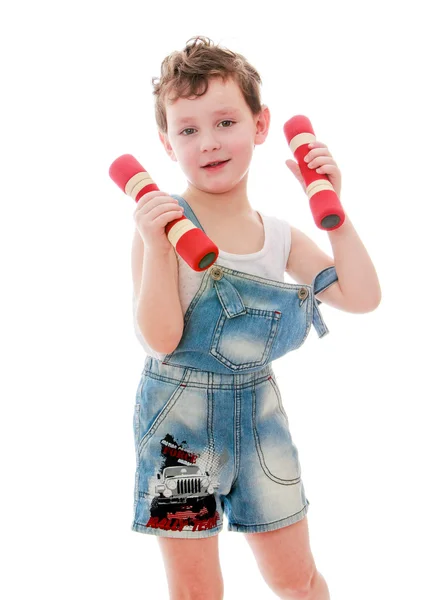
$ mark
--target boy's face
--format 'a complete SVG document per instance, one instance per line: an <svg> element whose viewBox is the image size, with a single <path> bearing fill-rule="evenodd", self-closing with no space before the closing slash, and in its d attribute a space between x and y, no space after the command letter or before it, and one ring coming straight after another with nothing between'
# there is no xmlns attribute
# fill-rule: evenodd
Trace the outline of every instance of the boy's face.
<svg viewBox="0 0 442 600"><path fill-rule="evenodd" d="M262 144L267 136L270 120L269 109L265 106L259 115L254 116L245 101L238 85L232 78L224 81L218 77L210 80L206 94L193 99L180 98L172 104L166 102L166 113L168 129L168 134L159 133L160 138L172 160L177 161L189 181L197 188L206 192L219 193L228 191L237 185L247 174L255 144ZM222 168L213 171L203 168L208 162L229 160ZM216 112L221 110L226 110L223 114Z"/></svg>

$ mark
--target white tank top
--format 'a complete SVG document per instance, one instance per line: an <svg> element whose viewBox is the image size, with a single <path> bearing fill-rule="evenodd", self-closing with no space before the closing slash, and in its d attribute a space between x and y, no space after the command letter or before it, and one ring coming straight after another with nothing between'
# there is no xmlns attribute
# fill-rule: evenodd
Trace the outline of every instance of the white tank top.
<svg viewBox="0 0 442 600"><path fill-rule="evenodd" d="M232 269L250 274L257 275L272 280L284 282L284 275L291 248L291 237L290 224L284 220L271 216L267 216L258 211L264 226L265 240L263 248L257 252L249 254L233 254L220 250L216 264ZM199 288L205 271L199 272L193 270L175 251L178 260L179 296L184 316L187 309ZM137 338L148 355L163 361L166 354L155 352L144 340L136 319L136 302L135 293L133 293L133 317L135 333Z"/></svg>

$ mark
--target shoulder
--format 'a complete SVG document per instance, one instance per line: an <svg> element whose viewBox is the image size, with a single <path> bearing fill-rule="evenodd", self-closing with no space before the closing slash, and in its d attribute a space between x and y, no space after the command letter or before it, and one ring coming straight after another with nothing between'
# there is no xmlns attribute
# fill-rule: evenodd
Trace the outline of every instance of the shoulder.
<svg viewBox="0 0 442 600"><path fill-rule="evenodd" d="M285 261L287 261L290 250L291 242L291 226L285 219L271 215L267 215L259 211L263 220L266 229L266 233L270 233L274 241L278 240L283 243L285 257Z"/></svg>
<svg viewBox="0 0 442 600"><path fill-rule="evenodd" d="M267 227L280 232L284 232L286 235L290 235L290 224L285 220L279 217L273 215L269 215L262 212L263 211L258 211L261 216Z"/></svg>

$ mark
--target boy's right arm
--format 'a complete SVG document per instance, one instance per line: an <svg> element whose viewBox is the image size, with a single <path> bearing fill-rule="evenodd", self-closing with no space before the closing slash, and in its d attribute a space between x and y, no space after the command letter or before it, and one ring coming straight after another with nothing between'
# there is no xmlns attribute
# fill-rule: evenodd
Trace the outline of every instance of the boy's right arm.
<svg viewBox="0 0 442 600"><path fill-rule="evenodd" d="M178 263L173 246L165 250L156 249L145 246L144 241L136 227L133 241L132 252L132 272L135 295L137 303L136 318L141 332L148 345L156 352L170 354L178 345L183 334L184 320L179 295L178 270Z"/></svg>

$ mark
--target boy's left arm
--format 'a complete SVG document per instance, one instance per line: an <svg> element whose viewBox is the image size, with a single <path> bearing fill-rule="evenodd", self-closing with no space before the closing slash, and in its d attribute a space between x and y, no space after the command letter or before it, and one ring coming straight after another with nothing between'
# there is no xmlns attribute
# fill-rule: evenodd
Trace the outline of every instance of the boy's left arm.
<svg viewBox="0 0 442 600"><path fill-rule="evenodd" d="M373 311L379 306L381 299L381 291L379 281L373 264L363 244L346 213L344 224L337 229L327 232L332 246L333 258L324 253L312 240L298 229L291 227L291 248L285 271L297 282L310 284L317 273L329 266L335 266L338 280L326 290L316 295L317 299L336 308L350 312L363 313ZM327 174L339 198L341 187L341 174L327 147L321 142L317 141L310 145L311 149L306 157L309 168L315 168L317 172ZM296 161L289 160L285 163L295 175L305 191L305 184Z"/></svg>

